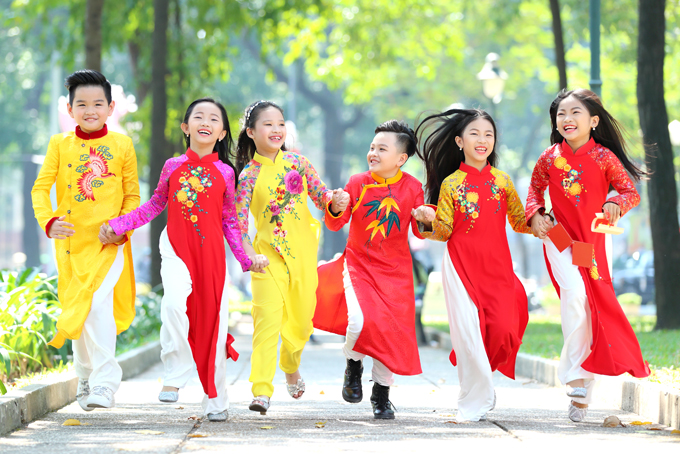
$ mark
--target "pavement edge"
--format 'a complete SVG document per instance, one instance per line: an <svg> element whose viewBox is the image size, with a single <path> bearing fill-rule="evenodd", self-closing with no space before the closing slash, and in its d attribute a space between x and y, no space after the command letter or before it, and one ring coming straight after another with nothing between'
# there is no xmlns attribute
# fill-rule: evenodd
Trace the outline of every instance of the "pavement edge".
<svg viewBox="0 0 680 454"><path fill-rule="evenodd" d="M25 424L29 423L52 411L55 411L75 401L78 380L73 370L54 375L46 382L32 384L0 396L0 436L4 436ZM147 369L159 360L161 347L159 340L137 348L118 356L117 359L123 371L123 380L136 376Z"/></svg>
<svg viewBox="0 0 680 454"><path fill-rule="evenodd" d="M667 425L676 429L680 429L680 392L669 387L656 383L643 381L629 376L612 377L608 376L600 376L596 385L596 399L605 402L617 408L635 413L656 423ZM518 353L516 364L516 374L552 386L558 387L562 386L557 376L558 361L521 353ZM432 328L426 328L426 334L429 340L436 342L441 349L452 350L450 338L447 334Z"/></svg>

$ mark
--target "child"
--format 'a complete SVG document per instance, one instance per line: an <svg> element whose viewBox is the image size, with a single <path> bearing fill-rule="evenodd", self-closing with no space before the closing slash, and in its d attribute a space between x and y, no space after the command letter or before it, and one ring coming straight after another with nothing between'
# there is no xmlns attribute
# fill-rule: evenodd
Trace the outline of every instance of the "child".
<svg viewBox="0 0 680 454"><path fill-rule="evenodd" d="M498 157L495 150L496 128L493 120L485 111L452 109L426 118L418 127L420 136L427 130L435 128L423 144L422 157L426 165L429 203L437 203L436 219L431 222L423 216L417 216L424 226L423 236L448 243L442 265L442 277L453 348L450 359L457 366L460 385L457 419L461 421L477 421L486 419L486 413L496 407L492 373L497 370L513 380L515 376L515 361L528 320L527 297L522 285L514 273L506 232L506 216L515 232L528 233L522 204L508 175L495 168Z"/></svg>
<svg viewBox="0 0 680 454"><path fill-rule="evenodd" d="M180 157L168 159L163 168L159 183L151 199L135 211L110 221L108 229L117 235L138 228L153 220L168 204L168 221L166 229L162 232L159 245L162 258L161 273L164 291L161 307L161 358L165 368L164 385L158 399L164 402L178 401L178 389L184 387L193 373L195 363L204 392L203 411L210 421L223 421L227 420L229 404L226 387L226 359L239 357L230 346L234 339L227 333L229 316L228 308L226 254L224 244L225 236L234 255L241 264L243 270L260 271L256 257L249 258L241 246L235 208L235 171L228 158L232 142L227 114L222 104L210 98L202 98L191 103L186 112L181 127L186 136L187 152Z"/></svg>
<svg viewBox="0 0 680 454"><path fill-rule="evenodd" d="M369 171L351 177L345 189L349 193L350 202L346 210L341 213L326 212L325 223L330 230L337 231L351 220L347 248L340 258L318 267L319 283L317 294L317 305L314 321L314 327L346 336L343 351L347 360L342 391L343 400L357 404L363 397L361 379L363 369L362 360L367 355L373 358L372 378L374 382L371 399L375 419L395 419L394 410L389 399L389 390L394 381L393 374L416 375L422 373L415 333L415 304L411 258L408 242L408 225L421 238L413 213L423 210L424 196L420 181L401 171L401 167L416 151L417 145L414 131L403 121L390 120L377 127L367 157Z"/></svg>
<svg viewBox="0 0 680 454"><path fill-rule="evenodd" d="M237 168L241 170L237 193L238 215L244 249L251 255L259 253L266 256L267 273L252 275L253 313L254 325L251 380L254 399L248 408L265 414L269 407L273 389L272 383L276 366L276 350L279 334L282 340L280 366L286 375L288 393L297 400L305 392L305 384L298 370L303 349L312 331L312 318L316 302L317 275L316 271L319 225L307 208L307 194L311 197L317 208L324 210L332 202L334 212L343 211L346 203L340 203L343 190L337 190L337 195L328 190L309 161L304 156L285 150L286 129L282 109L270 101L257 101L246 109L243 127L239 135L237 149ZM248 233L248 211L253 213L257 230L256 240L252 243Z"/></svg>
<svg viewBox="0 0 680 454"><path fill-rule="evenodd" d="M32 200L36 218L48 237L55 239L56 260L59 274L58 291L62 312L57 323L57 334L48 344L60 349L66 339L72 339L74 367L78 378L77 401L85 411L114 407L114 394L120 385L122 371L115 358L116 335L129 327L135 315L135 284L129 235L112 236L110 243L104 247L95 239L100 227L105 220L130 212L140 204L136 157L131 138L108 130L106 122L116 106L111 96L111 85L101 73L93 70L79 70L67 77L65 85L69 92L68 113L77 123L76 131L55 135L50 140L45 160L32 190ZM57 209L53 211L50 199L50 189L56 181Z"/></svg>
<svg viewBox="0 0 680 454"><path fill-rule="evenodd" d="M560 92L550 107L552 129L551 146L542 153L534 169L527 201L526 216L535 235L543 240L548 269L561 301L561 313L564 341L558 372L561 382L567 385L567 395L572 398L568 408L570 420L580 422L586 417L588 405L591 401L595 374L618 375L627 372L636 377L646 377L651 372L642 357L636 337L616 298L611 281L611 259L604 235L592 232L591 223L596 213L603 211L610 224L615 224L620 217L638 204L640 198L626 170L637 182L644 173L628 159L618 122L605 110L596 93L583 89ZM553 221L545 216L544 191L549 186L555 220L562 225L573 240L593 244L592 268L573 266L571 246L560 253L552 242L545 237ZM617 196L606 199L611 186L618 192Z"/></svg>

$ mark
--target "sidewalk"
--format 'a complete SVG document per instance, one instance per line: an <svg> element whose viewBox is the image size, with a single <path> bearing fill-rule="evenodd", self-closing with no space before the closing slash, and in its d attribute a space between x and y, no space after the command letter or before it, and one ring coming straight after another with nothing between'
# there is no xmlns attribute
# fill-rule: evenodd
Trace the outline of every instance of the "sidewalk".
<svg viewBox="0 0 680 454"><path fill-rule="evenodd" d="M300 401L295 401L286 394L283 373L277 371L275 392L269 412L265 417L246 409L251 399L249 376L250 337L243 323L236 335L236 347L242 358L236 363L230 362L228 373L231 405L228 423L214 423L189 419L200 414L201 389L197 378L181 394L177 404L161 404L157 399L163 369L159 362L139 376L125 381L116 395L117 408L84 413L76 402L42 418L0 440L0 451L11 453L57 452L62 453L113 453L126 452L171 453L208 452L251 453L263 448L278 452L312 453L359 452L394 452L459 451L463 449L485 452L489 449L520 449L524 452L544 451L549 446L551 451L594 452L598 449L608 452L680 452L680 436L667 431L649 431L640 426L605 428L600 425L606 416L617 415L625 424L641 418L633 414L611 408L593 406L586 423L576 424L569 421L566 415L567 398L562 389L549 387L527 379L509 380L498 374L495 378L498 397L497 407L486 422L459 424L452 423L458 389L455 370L448 361L448 351L432 348L420 349L424 374L414 377L398 377L390 397L398 410L396 421L377 421L372 418L370 402L370 360L365 360L364 401L359 404L345 404L340 395L344 363L339 336L318 336L325 343L309 344L304 354L301 370L308 389ZM86 426L62 426L63 421L74 417Z"/></svg>

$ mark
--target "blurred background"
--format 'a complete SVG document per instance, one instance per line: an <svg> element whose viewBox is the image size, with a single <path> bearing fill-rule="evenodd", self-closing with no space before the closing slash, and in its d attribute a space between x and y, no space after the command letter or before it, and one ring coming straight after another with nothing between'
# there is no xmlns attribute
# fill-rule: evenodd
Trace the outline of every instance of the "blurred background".
<svg viewBox="0 0 680 454"><path fill-rule="evenodd" d="M617 292L636 314L651 315L664 308L670 327L680 328L680 285L668 276L680 277L680 237L677 210L680 120L680 1L669 1L529 0L201 0L0 0L0 257L0 269L18 270L37 266L47 277L56 273L51 244L35 222L29 194L51 135L75 127L65 110L64 78L78 68L100 69L115 86L116 110L108 126L132 137L138 157L142 202L149 200L165 160L186 151L179 126L187 105L197 97L214 96L227 106L233 134L237 135L245 107L259 99L273 100L285 109L290 145L308 157L330 187L343 187L350 175L367 170L366 155L376 125L391 118L403 119L413 126L423 112L457 106L488 109L499 125L499 168L510 174L525 201L531 172L540 153L549 145L549 105L561 88L591 88L600 93L607 109L628 130L630 151L638 162L649 161L642 143L657 143L655 175L637 186L643 201L619 222L627 233L614 238L614 283ZM516 271L524 280L532 307L555 314L557 301L545 267L540 240L507 230ZM422 267L415 283L425 296L425 314L433 322L443 317L441 298L436 297L443 245L413 241L412 248ZM164 215L132 236L136 275L144 292L160 284L157 238L165 224ZM344 248L346 233L323 231L319 259L330 259ZM248 302L249 276L230 266L236 300ZM640 78L638 68L651 67L645 59L660 55L661 70ZM404 170L423 180L422 164L414 156ZM640 15L646 1L661 9L661 16ZM659 16L666 24L656 36L638 33L660 28ZM655 269L666 269L665 277L655 277ZM656 105L645 94L656 93ZM660 278L667 288L658 292Z"/></svg>

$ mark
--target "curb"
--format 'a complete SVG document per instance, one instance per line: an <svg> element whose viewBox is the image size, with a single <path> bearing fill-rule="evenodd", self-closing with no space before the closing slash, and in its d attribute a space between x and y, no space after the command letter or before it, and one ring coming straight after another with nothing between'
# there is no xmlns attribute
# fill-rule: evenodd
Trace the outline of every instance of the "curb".
<svg viewBox="0 0 680 454"><path fill-rule="evenodd" d="M75 401L78 380L73 370L55 375L44 382L32 384L0 396L0 436L6 435L25 424L29 423L49 412L57 410ZM127 379L139 374L158 361L160 354L160 342L156 341L150 344L134 349L117 357L118 362L123 370L123 380Z"/></svg>
<svg viewBox="0 0 680 454"><path fill-rule="evenodd" d="M653 422L680 429L680 392L667 386L651 382L647 382L628 376L609 377L600 375L595 386L597 400L608 404L625 411L633 412ZM554 387L561 387L557 372L559 362L519 352L516 363L516 372L518 376L529 378ZM451 350L451 343L448 335L435 329L426 327L426 334L428 338L438 343L439 348Z"/></svg>

